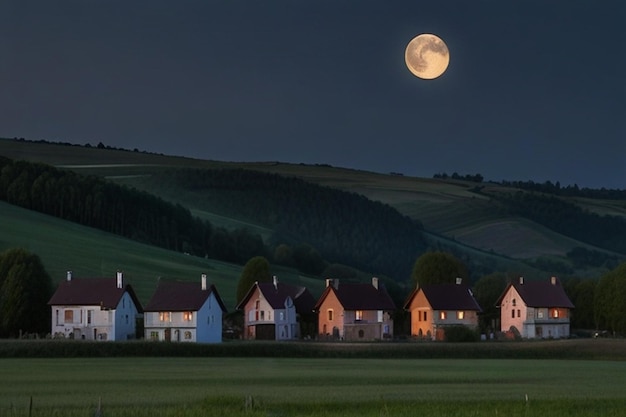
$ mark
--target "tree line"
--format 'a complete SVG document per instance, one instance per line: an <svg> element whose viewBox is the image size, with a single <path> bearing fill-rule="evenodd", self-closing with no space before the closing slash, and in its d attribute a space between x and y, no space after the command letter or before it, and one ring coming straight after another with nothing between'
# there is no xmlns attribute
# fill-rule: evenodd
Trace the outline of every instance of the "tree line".
<svg viewBox="0 0 626 417"><path fill-rule="evenodd" d="M298 178L242 169L178 169L153 175L146 180L152 183L151 189L168 190L179 198L188 191L196 205L214 213L265 226L274 231L268 243L275 251L277 261L292 248L299 247L302 253L303 244L315 249L327 262L349 265L378 274L385 274L403 281L409 276L414 258L427 249L422 226L419 222L401 214L389 205L372 201L361 195L311 183ZM307 259L313 259L313 252ZM294 256L299 255L294 248Z"/></svg>
<svg viewBox="0 0 626 417"><path fill-rule="evenodd" d="M0 199L12 204L167 249L242 264L255 255L267 256L282 264L295 267L306 273L320 274L329 263L340 263L403 280L408 277L413 259L425 249L421 225L384 204L373 202L359 195L312 184L299 179L247 170L177 170L153 177L163 187L172 180L178 193L199 189L209 208L216 213L272 227L275 231L269 242L245 228L230 231L194 217L188 209L179 204L173 204L155 195L113 183L94 176L85 176L43 164L11 160L0 156Z"/></svg>

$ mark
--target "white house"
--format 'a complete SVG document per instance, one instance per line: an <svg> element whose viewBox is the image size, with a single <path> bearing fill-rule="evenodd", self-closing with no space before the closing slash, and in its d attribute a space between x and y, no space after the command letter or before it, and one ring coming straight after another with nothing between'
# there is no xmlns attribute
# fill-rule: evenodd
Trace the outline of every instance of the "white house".
<svg viewBox="0 0 626 417"><path fill-rule="evenodd" d="M115 278L74 278L71 271L67 271L66 281L61 282L48 303L51 307L52 314L51 331L53 337L90 340L126 340L136 338L136 321L142 311L142 307L131 286L123 284L123 275L120 271Z"/></svg>
<svg viewBox="0 0 626 417"><path fill-rule="evenodd" d="M263 283L255 282L243 299L239 303L236 308L244 311L244 338L260 340L293 340L301 337L301 319L312 314L315 299L305 287L291 285L281 282L274 276L272 282Z"/></svg>
<svg viewBox="0 0 626 417"><path fill-rule="evenodd" d="M222 341L222 316L227 311L214 285L207 286L207 275L202 274L200 283L196 282L176 282L160 281L154 294L144 309L144 324L145 338L151 340L183 342L218 343Z"/></svg>

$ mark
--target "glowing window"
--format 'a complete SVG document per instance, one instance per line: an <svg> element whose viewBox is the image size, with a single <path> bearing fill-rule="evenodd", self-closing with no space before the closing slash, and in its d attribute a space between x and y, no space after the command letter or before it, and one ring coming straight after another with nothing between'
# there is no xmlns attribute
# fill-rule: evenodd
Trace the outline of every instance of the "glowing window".
<svg viewBox="0 0 626 417"><path fill-rule="evenodd" d="M193 313L189 311L185 311L187 312L183 312L183 320L186 321L192 321L193 317Z"/></svg>
<svg viewBox="0 0 626 417"><path fill-rule="evenodd" d="M445 311L441 311L440 314L440 318L441 320L445 320L447 317L447 313Z"/></svg>
<svg viewBox="0 0 626 417"><path fill-rule="evenodd" d="M556 308L555 310L554 308L552 316L554 318L558 318L559 316L559 312Z"/></svg>
<svg viewBox="0 0 626 417"><path fill-rule="evenodd" d="M363 311L361 310L356 310L355 315L356 315L356 319L357 321L361 321L363 318Z"/></svg>
<svg viewBox="0 0 626 417"><path fill-rule="evenodd" d="M160 312L159 315L159 320L163 322L167 322L171 321L171 316L170 312Z"/></svg>
<svg viewBox="0 0 626 417"><path fill-rule="evenodd" d="M463 320L465 315L464 312L465 311L457 311L457 319L462 320Z"/></svg>

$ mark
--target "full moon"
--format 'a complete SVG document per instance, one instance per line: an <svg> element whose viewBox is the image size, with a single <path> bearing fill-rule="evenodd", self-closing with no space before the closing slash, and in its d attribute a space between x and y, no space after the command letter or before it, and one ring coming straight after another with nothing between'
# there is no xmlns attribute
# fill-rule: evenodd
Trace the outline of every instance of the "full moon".
<svg viewBox="0 0 626 417"><path fill-rule="evenodd" d="M444 73L448 66L449 62L449 51L443 40L437 36L432 34L420 34L411 40L408 44L405 51L405 61L408 68L414 76L424 79L433 79L438 77Z"/></svg>

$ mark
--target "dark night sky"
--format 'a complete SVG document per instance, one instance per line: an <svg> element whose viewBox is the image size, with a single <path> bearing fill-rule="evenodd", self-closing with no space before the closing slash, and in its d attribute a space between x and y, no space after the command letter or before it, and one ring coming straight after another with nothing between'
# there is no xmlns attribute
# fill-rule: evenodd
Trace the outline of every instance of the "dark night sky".
<svg viewBox="0 0 626 417"><path fill-rule="evenodd" d="M168 1L96 0L0 0L0 136L105 145L225 161L275 161L331 164L336 166L427 177L439 172L467 174L481 173L487 179L550 181L582 186L626 189L626 3L622 0L433 1L333 0ZM447 43L452 58L446 74L435 80L419 80L404 65L404 47L413 36L423 32L437 34Z"/></svg>

